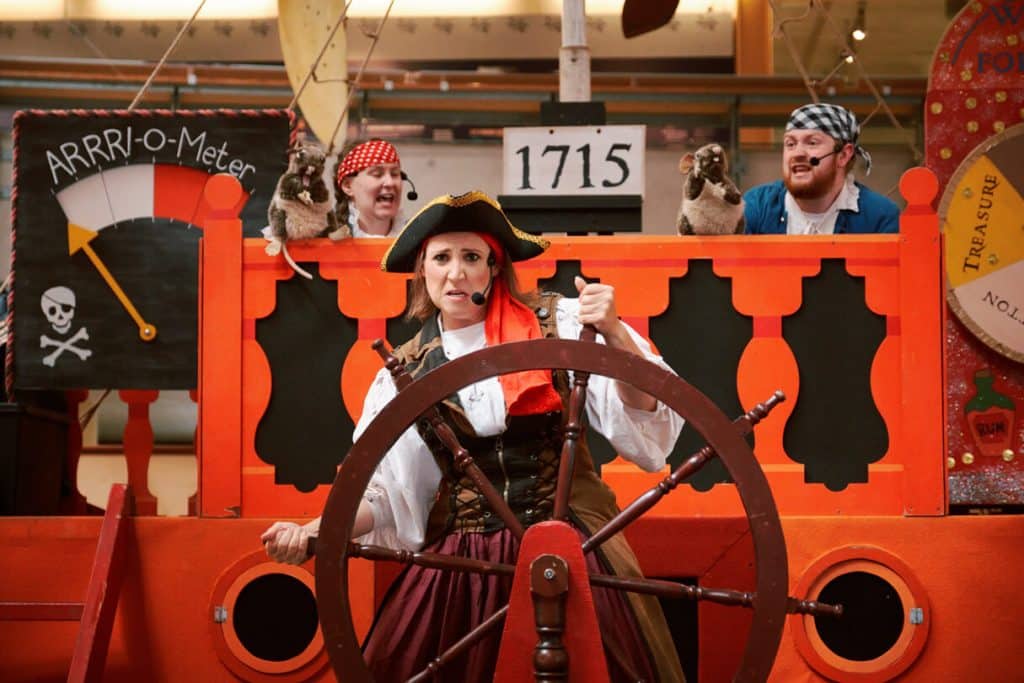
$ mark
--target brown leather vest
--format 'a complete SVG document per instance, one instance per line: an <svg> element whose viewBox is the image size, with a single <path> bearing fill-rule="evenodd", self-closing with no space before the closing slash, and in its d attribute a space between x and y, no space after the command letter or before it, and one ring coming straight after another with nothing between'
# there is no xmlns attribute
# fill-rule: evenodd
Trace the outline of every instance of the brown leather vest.
<svg viewBox="0 0 1024 683"><path fill-rule="evenodd" d="M546 520L551 514L561 447L562 413L512 418L507 431L498 437L478 438L466 419L456 395L442 403L442 410L460 440L524 525ZM417 424L418 429L430 447L443 475L436 499L429 518L425 541L426 547L451 531L484 532L501 529L503 525L468 479L455 472L450 454L440 445L425 424ZM596 473L585 439L577 444L570 503L570 514L573 524L587 535L609 521L618 511L614 494ZM630 592L629 599L658 667L658 679L665 683L686 683L668 629L656 598ZM395 352L415 376L446 361L436 320L431 318L424 326L418 336ZM620 532L603 544L596 552L608 572L622 576L642 577L636 558ZM542 334L547 337L557 337L555 311L559 294L544 295L537 311ZM568 372L554 371L554 386L562 398L564 412L569 396Z"/></svg>
<svg viewBox="0 0 1024 683"><path fill-rule="evenodd" d="M549 519L552 511L562 442L564 421L562 412L508 417L506 431L494 437L478 437L466 418L458 396L452 395L441 404L442 412L461 443L473 456L474 460L524 526ZM492 511L469 477L456 471L451 456L423 419L417 423L417 429L432 453L442 473L437 499L431 511L426 538L427 543L450 531L487 532L500 530L505 525ZM416 377L446 362L437 321L431 317L414 339L397 349L395 355L405 363L411 375ZM536 310L542 333L545 337L557 337L555 311L560 294L544 294ZM597 477L584 441L577 445L577 471L589 472L592 479ZM569 390L568 372L556 370L552 373L555 387L567 406Z"/></svg>

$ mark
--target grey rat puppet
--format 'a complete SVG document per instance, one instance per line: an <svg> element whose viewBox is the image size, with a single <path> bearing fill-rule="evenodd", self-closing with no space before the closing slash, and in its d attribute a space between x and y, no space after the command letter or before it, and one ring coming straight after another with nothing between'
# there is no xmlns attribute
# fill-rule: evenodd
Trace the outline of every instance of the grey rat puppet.
<svg viewBox="0 0 1024 683"><path fill-rule="evenodd" d="M728 174L728 160L723 146L712 143L701 147L694 153L687 153L680 159L679 170L684 175L683 194L677 219L677 228L680 235L717 235L742 233L745 227L743 198Z"/></svg>
<svg viewBox="0 0 1024 683"><path fill-rule="evenodd" d="M347 225L338 226L334 213L334 201L323 176L326 159L324 152L317 144L301 142L289 151L289 163L286 172L280 176L268 210L269 232L267 236L270 241L264 249L268 255L275 256L283 251L285 258L294 270L305 278L312 279L311 275L296 264L288 253L286 242L326 236L334 240L342 239L351 235Z"/></svg>

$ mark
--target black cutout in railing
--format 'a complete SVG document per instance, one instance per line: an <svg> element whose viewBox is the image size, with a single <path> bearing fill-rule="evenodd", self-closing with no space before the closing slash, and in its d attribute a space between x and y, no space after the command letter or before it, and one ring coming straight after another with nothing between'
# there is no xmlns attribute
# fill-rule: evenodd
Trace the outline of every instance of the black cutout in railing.
<svg viewBox="0 0 1024 683"><path fill-rule="evenodd" d="M556 263L556 273L550 278L538 280L538 290L542 292L556 292L568 298L576 298L578 294L574 282L575 276L580 276L589 282L600 282L599 278L586 278L582 273L580 260L561 260Z"/></svg>
<svg viewBox="0 0 1024 683"><path fill-rule="evenodd" d="M388 344L394 349L413 338L419 331L422 325L421 321L414 319L408 320L405 316L405 310L401 314L396 317L388 318L386 322L386 336ZM406 302L410 300L412 280L406 282Z"/></svg>
<svg viewBox="0 0 1024 683"><path fill-rule="evenodd" d="M671 279L669 285L669 305L665 312L650 319L650 337L664 358L681 377L701 391L729 417L734 418L745 412L738 397L736 378L740 357L752 337L752 320L733 308L731 279L715 276L710 259L690 260L687 275ZM669 459L674 468L706 444L694 429L687 424L680 435ZM716 459L686 481L699 491L707 491L717 483L731 480L722 462ZM754 446L752 434L747 441Z"/></svg>
<svg viewBox="0 0 1024 683"><path fill-rule="evenodd" d="M315 278L310 281L298 276L277 283L275 310L267 317L256 321L256 339L265 352L270 367L272 388L269 402L256 430L255 449L261 459L275 467L275 484L292 484L302 492L312 491L317 485L333 483L337 466L351 447L354 425L344 405L340 391L341 371L345 358L358 336L357 321L340 313L337 302L337 281L320 279L317 264L311 263L304 266Z"/></svg>
<svg viewBox="0 0 1024 683"><path fill-rule="evenodd" d="M870 372L875 355L886 334L886 319L868 309L865 302L864 278L848 275L842 259L822 260L820 275L804 279L801 309L783 320L783 336L793 351L799 367L800 388L794 408L785 428L783 445L790 458L804 465L806 483L824 483L832 491L844 490L849 483L868 482L868 464L879 460L888 449L888 431L871 395Z"/></svg>

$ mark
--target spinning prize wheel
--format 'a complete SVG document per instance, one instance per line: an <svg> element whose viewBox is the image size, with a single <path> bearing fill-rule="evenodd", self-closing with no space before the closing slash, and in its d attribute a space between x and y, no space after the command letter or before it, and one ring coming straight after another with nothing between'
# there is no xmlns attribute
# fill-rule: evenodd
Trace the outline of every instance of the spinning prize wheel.
<svg viewBox="0 0 1024 683"><path fill-rule="evenodd" d="M1021 216L1024 211L1024 124L1017 124L988 139L969 154L960 165L948 183L938 211L943 224L947 281L947 300L957 316L978 338L995 351L1018 362L1024 362L1024 246L1024 226Z"/></svg>
<svg viewBox="0 0 1024 683"><path fill-rule="evenodd" d="M743 436L783 398L780 393L732 423L704 395L675 375L633 354L586 341L541 339L489 347L443 365L412 382L396 359L382 352L400 393L381 412L349 452L326 503L317 546L316 582L318 607L326 647L338 680L360 683L371 681L352 622L349 600L347 561L350 556L466 571L512 574L516 568L449 556L406 552L352 544L350 536L358 504L374 470L394 442L416 419L427 415L439 437L455 455L456 466L463 466L508 528L518 535L523 532L509 506L490 485L457 443L434 406L459 389L492 376L543 368L574 369L575 373L552 518L565 519L572 467L589 374L598 374L627 383L657 398L687 420L708 443L661 483L643 495L581 545L585 555L627 525L717 454L733 476L750 524L756 562L756 592L694 588L663 581L589 576L590 583L655 595L703 599L753 608L753 622L735 681L762 681L768 677L778 648L787 611L838 613L838 609L787 598L787 556L779 518L767 481ZM468 638L487 636L485 630L501 625L509 606L504 607ZM549 522L527 530L528 537L542 544L549 528L563 526L560 522ZM430 668L441 667L455 655L441 652ZM540 645L534 656L535 665L542 658ZM537 557L531 568L553 555ZM520 553L519 564L529 560Z"/></svg>

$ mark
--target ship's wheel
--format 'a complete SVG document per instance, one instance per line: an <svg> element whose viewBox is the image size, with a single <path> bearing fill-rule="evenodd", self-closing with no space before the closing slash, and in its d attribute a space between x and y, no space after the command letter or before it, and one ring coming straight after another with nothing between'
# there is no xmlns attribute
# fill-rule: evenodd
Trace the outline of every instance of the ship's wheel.
<svg viewBox="0 0 1024 683"><path fill-rule="evenodd" d="M395 359L383 352L399 389L398 395L382 410L351 449L335 481L324 510L316 552L316 584L318 608L327 651L338 680L354 683L371 682L352 621L347 572L348 557L364 557L464 571L484 570L457 557L400 551L352 544L350 536L358 504L376 466L399 436L421 416L435 414L435 430L473 478L475 474L492 508L518 536L523 530L499 493L486 490L488 484L440 420L436 405L457 390L492 376L543 368L575 370L562 459L554 509L556 520L566 512L575 439L583 438L578 427L589 374L597 374L624 382L660 400L689 422L708 444L584 543L582 552L589 552L628 524L717 454L723 461L735 483L750 524L756 564L756 593L672 585L677 597L702 598L753 609L753 619L744 653L735 677L737 681L766 681L778 648L787 611L817 611L829 608L789 599L786 549L778 513L765 477L743 436L782 398L780 393L731 423L707 397L679 377L634 354L591 342L540 339L488 347L447 363L412 382ZM668 582L633 578L627 589L664 596ZM483 626L500 626L503 615L499 612ZM451 656L440 652L433 666L442 666Z"/></svg>

